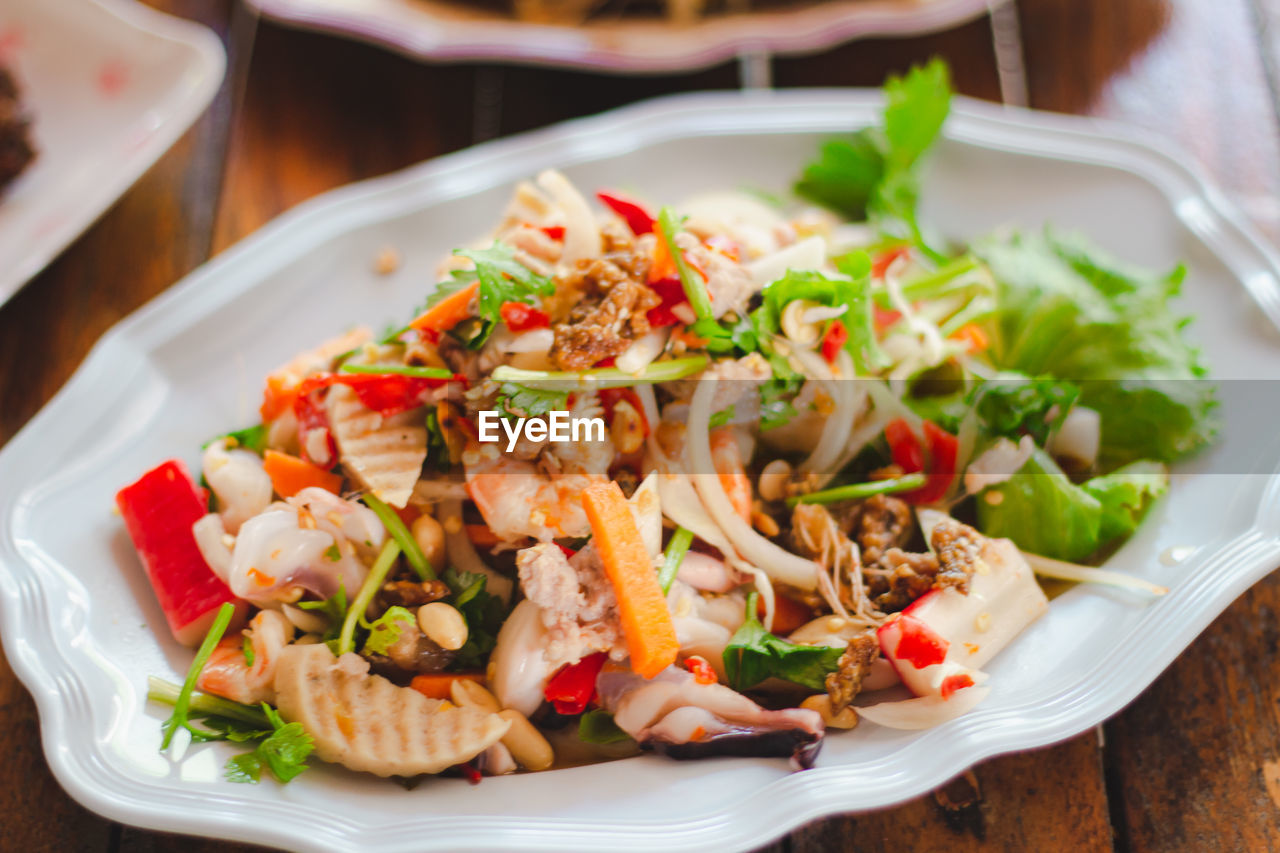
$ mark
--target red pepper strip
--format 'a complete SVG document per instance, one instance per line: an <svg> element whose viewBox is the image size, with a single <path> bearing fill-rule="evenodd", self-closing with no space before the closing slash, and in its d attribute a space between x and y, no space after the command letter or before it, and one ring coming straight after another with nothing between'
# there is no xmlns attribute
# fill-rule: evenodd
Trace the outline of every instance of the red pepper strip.
<svg viewBox="0 0 1280 853"><path fill-rule="evenodd" d="M196 645L203 638L216 611L226 602L241 603L222 580L213 573L203 557L192 532L192 525L207 513L207 494L195 484L181 461L171 460L160 465L117 493L116 503L173 635L183 645Z"/></svg>
<svg viewBox="0 0 1280 853"><path fill-rule="evenodd" d="M634 235L639 236L645 234L652 233L654 229L655 219L639 202L615 191L600 190L597 194L597 198L625 221Z"/></svg>
<svg viewBox="0 0 1280 853"><path fill-rule="evenodd" d="M923 423L925 442L929 457L929 464L926 485L916 490L902 494L903 499L915 504L930 504L938 502L945 496L955 477L958 452L958 439L926 419Z"/></svg>
<svg viewBox="0 0 1280 853"><path fill-rule="evenodd" d="M566 558L570 558L575 555L577 551L559 543L555 543L562 552Z"/></svg>
<svg viewBox="0 0 1280 853"><path fill-rule="evenodd" d="M550 327L550 320L548 315L539 309L521 302L513 301L506 301L501 305L499 313L502 319L509 329L514 332L519 332L537 328Z"/></svg>
<svg viewBox="0 0 1280 853"><path fill-rule="evenodd" d="M547 226L540 229L547 236L552 240L563 241L565 233L565 226Z"/></svg>
<svg viewBox="0 0 1280 853"><path fill-rule="evenodd" d="M940 694L942 699L946 700L958 690L973 686L975 681L967 674L957 674L946 677L942 682L940 686Z"/></svg>
<svg viewBox="0 0 1280 853"><path fill-rule="evenodd" d="M463 776L471 785L478 785L482 780L482 773L470 761L462 764L456 765Z"/></svg>
<svg viewBox="0 0 1280 853"><path fill-rule="evenodd" d="M923 449L918 439L905 418L897 418L885 425L885 435L893 461L905 473L916 473L924 470L925 458Z"/></svg>
<svg viewBox="0 0 1280 853"><path fill-rule="evenodd" d="M821 343L821 355L829 364L834 362L839 352L847 341L849 337L847 329L841 320L836 319L828 326Z"/></svg>
<svg viewBox="0 0 1280 853"><path fill-rule="evenodd" d="M657 293L661 300L660 304L648 311L647 318L651 328L661 328L682 322L672 310L677 304L688 304L688 300L680 280L675 277L666 277L650 283L649 287Z"/></svg>
<svg viewBox="0 0 1280 853"><path fill-rule="evenodd" d="M894 652L895 657L909 663L917 669L922 669L928 666L943 663L950 645L947 640L935 632L923 622L910 616L902 616L897 621L900 632L900 636L897 647Z"/></svg>
<svg viewBox="0 0 1280 853"><path fill-rule="evenodd" d="M465 378L457 374L450 379L414 377L397 374L355 374L327 373L312 376L306 379L299 388L299 393L304 396L315 390L337 384L342 384L352 388L365 406L386 417L423 405L422 396L427 390L439 387L450 381L466 382Z"/></svg>
<svg viewBox="0 0 1280 853"><path fill-rule="evenodd" d="M900 246L893 249L887 250L876 256L872 264L872 276L875 278L882 278L886 275L887 270L897 259L906 255L909 251L909 247L905 246Z"/></svg>
<svg viewBox="0 0 1280 853"><path fill-rule="evenodd" d="M694 655L687 658L683 661L685 668L694 676L696 683L705 685L716 683L718 680L716 673L707 660L699 656Z"/></svg>
<svg viewBox="0 0 1280 853"><path fill-rule="evenodd" d="M644 438L648 436L650 427L638 394L633 388L606 388L599 391L599 399L607 420L611 425L613 418L613 412L618 403L625 400L640 416Z"/></svg>
<svg viewBox="0 0 1280 853"><path fill-rule="evenodd" d="M900 311L883 309L878 306L873 306L874 317L873 321L876 332L881 333L896 323L902 316Z"/></svg>
<svg viewBox="0 0 1280 853"><path fill-rule="evenodd" d="M608 656L603 652L598 652L583 658L575 663L564 666L549 680L544 691L545 698L552 703L556 711L563 715L581 714L585 710L596 692L596 680Z"/></svg>

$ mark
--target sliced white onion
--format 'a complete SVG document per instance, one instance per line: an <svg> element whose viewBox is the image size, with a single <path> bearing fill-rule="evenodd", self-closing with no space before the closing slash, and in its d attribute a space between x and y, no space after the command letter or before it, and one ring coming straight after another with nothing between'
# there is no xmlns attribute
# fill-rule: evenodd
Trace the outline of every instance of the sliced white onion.
<svg viewBox="0 0 1280 853"><path fill-rule="evenodd" d="M855 709L859 716L884 727L903 730L918 730L931 728L963 715L978 705L990 693L990 687L973 686L959 689L946 699L936 696L927 696L860 707Z"/></svg>
<svg viewBox="0 0 1280 853"><path fill-rule="evenodd" d="M964 480L966 491L970 494L976 494L986 488L1006 482L1034 455L1035 445L1030 436L1023 435L1017 444L1007 438L1002 437L970 463L965 471Z"/></svg>
<svg viewBox="0 0 1280 853"><path fill-rule="evenodd" d="M537 328L517 334L512 334L508 332L494 334L494 344L501 352L512 353L544 353L550 350L554 342L554 334L550 328Z"/></svg>
<svg viewBox="0 0 1280 853"><path fill-rule="evenodd" d="M565 230L562 255L558 264L562 267L572 267L578 260L597 256L601 250L601 238L598 225L586 200L563 174L555 170L547 170L537 175L536 184L550 195L565 217Z"/></svg>
<svg viewBox="0 0 1280 853"><path fill-rule="evenodd" d="M1075 564L1023 551L1022 554L1037 575L1070 581L1094 583L1145 592L1161 597L1168 592L1168 588L1137 577L1118 572Z"/></svg>
<svg viewBox="0 0 1280 853"><path fill-rule="evenodd" d="M820 305L808 308L803 313L801 319L807 323L817 324L838 318L844 315L847 310L847 305L830 306Z"/></svg>
<svg viewBox="0 0 1280 853"><path fill-rule="evenodd" d="M511 579L492 569L480 558L462 524L462 506L460 500L450 499L441 502L439 515L445 532L445 545L449 564L458 572L471 572L483 575L487 578L486 591L498 596L506 603L510 600L513 588ZM450 532L450 519L457 519L457 529Z"/></svg>
<svg viewBox="0 0 1280 853"><path fill-rule="evenodd" d="M826 262L826 242L822 237L814 235L749 263L745 267L753 282L758 286L763 287L785 276L788 270L820 270Z"/></svg>
<svg viewBox="0 0 1280 853"><path fill-rule="evenodd" d="M1084 467L1090 467L1096 461L1100 445L1100 415L1097 411L1081 406L1075 406L1070 411L1057 431L1049 439L1047 450L1055 457L1072 459Z"/></svg>
<svg viewBox="0 0 1280 853"><path fill-rule="evenodd" d="M819 381L832 397L835 409L826 420L819 441L808 458L799 466L801 471L811 471L827 477L836 474L835 464L847 443L857 413L851 383L847 380L837 379L823 359L812 351L798 349L793 352L793 358L801 363L807 375ZM850 372L846 375L851 378L853 369L852 360L843 348L837 356L837 364Z"/></svg>
<svg viewBox="0 0 1280 853"><path fill-rule="evenodd" d="M725 492L719 476L714 471L709 438L709 425L712 404L719 379L712 377L699 382L691 401L686 450L694 485L703 504L717 524L737 550L750 564L761 569L773 579L807 591L815 588L820 567L814 562L790 553L759 534L737 513Z"/></svg>
<svg viewBox="0 0 1280 853"><path fill-rule="evenodd" d="M635 340L625 351L616 358L615 365L618 369L628 373L635 374L640 372L662 353L666 345L670 330L669 327L652 331Z"/></svg>

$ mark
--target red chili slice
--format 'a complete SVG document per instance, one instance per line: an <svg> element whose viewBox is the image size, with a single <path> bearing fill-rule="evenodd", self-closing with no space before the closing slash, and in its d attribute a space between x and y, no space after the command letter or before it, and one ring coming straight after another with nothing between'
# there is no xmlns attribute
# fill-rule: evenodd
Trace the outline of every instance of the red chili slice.
<svg viewBox="0 0 1280 853"><path fill-rule="evenodd" d="M896 658L908 662L918 670L931 665L941 664L945 659L950 643L922 622L910 616L902 616L896 621L901 635L893 654Z"/></svg>

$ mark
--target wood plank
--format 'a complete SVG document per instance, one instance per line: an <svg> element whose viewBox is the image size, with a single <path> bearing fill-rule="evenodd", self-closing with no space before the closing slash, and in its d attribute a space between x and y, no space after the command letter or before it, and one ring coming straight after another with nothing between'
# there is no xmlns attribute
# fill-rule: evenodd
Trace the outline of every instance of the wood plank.
<svg viewBox="0 0 1280 853"><path fill-rule="evenodd" d="M1197 849L1280 850L1280 685L1275 676L1280 667L1280 577L1272 575L1227 609L1154 685L1106 727L1108 767L1115 810L1124 817L1127 846L1134 851L1176 851Z"/></svg>
<svg viewBox="0 0 1280 853"><path fill-rule="evenodd" d="M338 38L294 31L264 21L259 26L249 72L252 82L236 115L215 227L214 248L219 252L294 205L324 191L360 179L380 175L468 145L471 141L473 68L462 66L426 66L378 49Z"/></svg>
<svg viewBox="0 0 1280 853"><path fill-rule="evenodd" d="M818 853L835 850L863 853L932 853L961 853L984 850L1110 850L1112 842L1097 734L1092 731L1061 744L1045 749L996 758L978 765L971 774L978 784L975 798L971 782L961 778L940 789L942 795L921 798L898 808L821 821L790 834L789 853Z"/></svg>
<svg viewBox="0 0 1280 853"><path fill-rule="evenodd" d="M175 281L207 257L216 191L220 176L229 103L225 88L211 111L81 238L0 311L0 416L0 445L7 441L65 382L99 336L120 318ZM40 746L39 725L33 701L0 654L0 750L7 758L0 766L0 850L107 850L115 840L113 825L72 801L53 779ZM154 0L154 6L200 20L226 37L231 0Z"/></svg>

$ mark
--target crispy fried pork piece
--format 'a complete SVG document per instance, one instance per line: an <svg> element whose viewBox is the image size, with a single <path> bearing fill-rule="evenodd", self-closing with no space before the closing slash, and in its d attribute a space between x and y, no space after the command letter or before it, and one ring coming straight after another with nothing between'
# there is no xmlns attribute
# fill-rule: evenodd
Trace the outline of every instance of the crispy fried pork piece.
<svg viewBox="0 0 1280 853"><path fill-rule="evenodd" d="M861 550L863 564L870 565L878 562L890 548L900 548L908 542L914 529L913 516L909 505L901 499L884 495L876 495L863 501L852 524L851 531Z"/></svg>
<svg viewBox="0 0 1280 853"><path fill-rule="evenodd" d="M918 553L906 552L898 548L891 548L881 557L878 567L886 572L872 576L869 590L875 607L882 612L889 613L901 610L934 587L938 570L938 560L932 553Z"/></svg>
<svg viewBox="0 0 1280 853"><path fill-rule="evenodd" d="M851 638L838 663L837 670L829 674L824 682L831 701L833 715L839 715L861 690L863 679L869 674L871 665L879 655L880 651L878 641L873 630L869 629Z"/></svg>
<svg viewBox="0 0 1280 853"><path fill-rule="evenodd" d="M979 559L985 538L971 527L948 517L934 528L931 537L931 544L938 557L939 568L936 585L940 587L954 587L964 594L968 593L969 583Z"/></svg>

